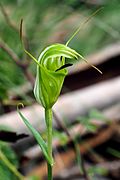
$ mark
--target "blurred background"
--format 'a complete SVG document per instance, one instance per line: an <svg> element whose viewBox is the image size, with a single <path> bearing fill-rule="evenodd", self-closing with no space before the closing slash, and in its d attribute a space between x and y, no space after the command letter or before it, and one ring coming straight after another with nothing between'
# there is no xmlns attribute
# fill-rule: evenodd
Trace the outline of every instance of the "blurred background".
<svg viewBox="0 0 120 180"><path fill-rule="evenodd" d="M120 179L120 152L119 150L120 136L120 67L119 63L120 57L120 0L115 0L111 1L107 0L51 0L1 0L0 5L0 160L0 180L6 180L21 179L11 169L4 159L7 159L22 175L35 179L45 179L46 175L46 164L41 152L34 139L20 119L16 111L16 106L20 101L26 106L21 110L35 128L41 132L44 138L46 138L43 109L36 102L33 93L33 89L36 73L36 65L24 52L20 40L20 22L23 18L23 41L26 49L37 58L38 58L42 50L47 46L54 43L66 43L76 29L81 26L80 32L74 37L69 46L84 56L89 62L93 64L103 72L102 75L83 61L79 61L75 66L69 68L69 74L66 78L59 100L54 106L54 118L53 145L54 157L56 162L54 166L54 179L83 179L87 180L92 179ZM99 8L103 8L84 25L82 24L89 16Z"/></svg>

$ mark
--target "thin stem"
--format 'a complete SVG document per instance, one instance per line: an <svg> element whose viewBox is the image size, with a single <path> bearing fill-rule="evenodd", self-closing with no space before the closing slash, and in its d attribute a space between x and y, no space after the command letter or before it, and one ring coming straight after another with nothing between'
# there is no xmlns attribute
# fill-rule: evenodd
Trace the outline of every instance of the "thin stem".
<svg viewBox="0 0 120 180"><path fill-rule="evenodd" d="M83 173L85 180L90 180L89 175L88 177L87 171L85 167L84 160L82 156L81 157L81 165Z"/></svg>
<svg viewBox="0 0 120 180"><path fill-rule="evenodd" d="M20 174L16 168L6 157L0 149L0 158L11 171L21 180L25 179L25 177L21 174Z"/></svg>
<svg viewBox="0 0 120 180"><path fill-rule="evenodd" d="M47 129L47 140L48 154L51 160L51 163L53 161L52 154L52 109L45 109L45 117ZM47 163L48 169L48 180L52 180L52 164Z"/></svg>
<svg viewBox="0 0 120 180"><path fill-rule="evenodd" d="M48 163L47 162L48 175L48 180L52 180L53 179L52 176L52 166Z"/></svg>

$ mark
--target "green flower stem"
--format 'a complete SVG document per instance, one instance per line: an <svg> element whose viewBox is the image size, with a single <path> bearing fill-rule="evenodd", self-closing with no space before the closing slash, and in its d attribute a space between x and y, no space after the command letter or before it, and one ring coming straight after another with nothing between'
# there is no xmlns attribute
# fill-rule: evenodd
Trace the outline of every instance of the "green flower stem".
<svg viewBox="0 0 120 180"><path fill-rule="evenodd" d="M11 171L21 180L25 179L25 177L21 174L20 174L14 165L9 161L1 150L0 151L0 158Z"/></svg>
<svg viewBox="0 0 120 180"><path fill-rule="evenodd" d="M48 154L51 161L52 162L53 162L52 151L52 109L51 108L49 109L45 109L45 117L47 129L47 142ZM52 180L52 169L53 163L51 164L47 163L48 169L48 180Z"/></svg>
<svg viewBox="0 0 120 180"><path fill-rule="evenodd" d="M53 179L52 176L52 166L48 163L47 162L48 174L48 180L52 180Z"/></svg>

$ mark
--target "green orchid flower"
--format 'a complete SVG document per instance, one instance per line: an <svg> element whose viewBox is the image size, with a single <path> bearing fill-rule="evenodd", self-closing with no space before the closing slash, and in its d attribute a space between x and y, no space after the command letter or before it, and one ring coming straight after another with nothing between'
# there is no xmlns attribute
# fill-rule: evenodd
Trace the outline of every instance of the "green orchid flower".
<svg viewBox="0 0 120 180"><path fill-rule="evenodd" d="M36 78L34 89L34 94L37 101L40 104L44 107L45 113L46 130L47 136L47 144L44 140L38 131L35 129L33 127L20 111L18 106L17 110L21 118L33 135L42 150L43 153L47 161L48 169L48 180L52 180L52 167L54 163L52 155L52 108L55 103L57 100L60 94L63 84L65 78L68 73L67 67L72 65L71 62L71 58L73 63L76 63L76 61L81 59L83 60L94 68L101 73L103 73L101 71L94 66L89 63L88 62L83 56L68 46L70 42L79 31L80 31L81 27L79 27L73 34L64 46L64 44L53 44L45 48L41 53L38 59L38 60L28 52L28 51L24 49L24 51L35 61L37 65L37 69ZM89 19L97 13L100 9L99 9L88 18L86 20L82 25L83 25L88 22ZM22 22L21 20L20 31L20 37L22 37ZM24 44L23 47L24 48Z"/></svg>
<svg viewBox="0 0 120 180"><path fill-rule="evenodd" d="M43 50L38 59L38 63L41 65L39 66L38 64L37 69L36 82L35 81L34 94L35 96L37 101L45 108L49 109L50 108L54 105L58 98L60 94L63 83L65 78L68 73L68 71L65 67L72 64L65 64L65 58L67 58L77 60L79 56L79 54L74 50L62 44L56 44L49 46Z"/></svg>

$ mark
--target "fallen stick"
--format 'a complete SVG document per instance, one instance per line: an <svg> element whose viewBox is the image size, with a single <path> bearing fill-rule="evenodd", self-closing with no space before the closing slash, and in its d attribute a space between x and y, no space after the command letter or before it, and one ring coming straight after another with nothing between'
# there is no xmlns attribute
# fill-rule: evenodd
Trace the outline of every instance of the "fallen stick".
<svg viewBox="0 0 120 180"><path fill-rule="evenodd" d="M64 118L69 120L69 123L73 122L78 115L83 115L93 108L102 109L115 103L120 102L120 77L118 77L101 83L90 86L81 90L79 90L66 94L62 95L57 102L54 107L54 112L56 112L59 118L60 116L62 121ZM28 118L30 123L37 129L43 131L44 131L45 127L44 123L43 108L37 104L33 105L25 108L20 111L24 114L24 116ZM8 114L2 115L0 118L0 125L6 125L10 127L18 133L29 133L29 132L23 123L18 115L19 114L15 111ZM55 120L52 126L56 127ZM119 106L119 110L120 112L120 108Z"/></svg>

